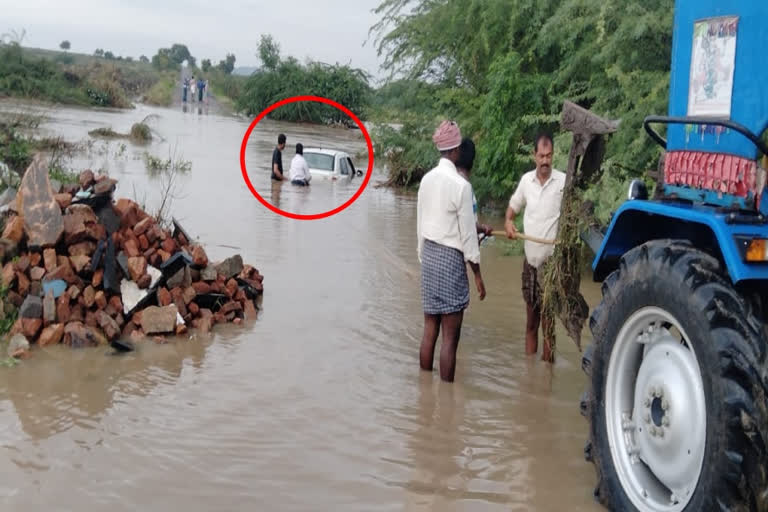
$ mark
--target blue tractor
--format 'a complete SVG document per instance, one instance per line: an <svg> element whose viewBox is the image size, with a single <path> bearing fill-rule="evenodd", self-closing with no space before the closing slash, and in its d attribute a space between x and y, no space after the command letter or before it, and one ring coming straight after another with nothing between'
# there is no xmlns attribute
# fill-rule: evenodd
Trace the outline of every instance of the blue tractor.
<svg viewBox="0 0 768 512"><path fill-rule="evenodd" d="M596 497L611 510L653 512L729 510L768 511L768 307L768 190L766 186L768 105L768 0L678 0L675 8L668 116L651 116L644 120L649 137L665 149L653 197L635 181L627 197L593 247L596 253L592 266L594 280L602 283L602 300L589 317L594 343L584 351L583 367L590 380L580 406L590 425L585 457L595 465L598 479Z"/></svg>

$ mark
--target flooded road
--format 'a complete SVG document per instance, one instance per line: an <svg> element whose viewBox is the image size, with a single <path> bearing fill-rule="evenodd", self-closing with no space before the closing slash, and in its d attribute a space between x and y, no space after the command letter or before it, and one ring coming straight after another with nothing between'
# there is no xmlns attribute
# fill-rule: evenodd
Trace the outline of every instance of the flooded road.
<svg viewBox="0 0 768 512"><path fill-rule="evenodd" d="M158 181L146 172L143 151L164 159L175 152L193 165L180 179L172 211L191 235L198 238L213 260L239 253L265 275L263 304L257 320L244 327L218 325L212 335L161 345L146 342L134 353L114 358L101 349L72 350L61 346L34 351L34 357L15 368L0 369L0 505L3 510L191 510L380 510L599 511L591 496L596 476L582 454L587 427L577 408L585 383L576 346L558 329L559 358L554 368L523 355L525 309L520 295L521 258L508 256L499 242L482 248L482 266L488 297L480 303L474 289L464 323L454 384L442 384L436 371L430 375L419 371L418 350L422 326L415 233L415 194L369 187L351 207L330 218L308 222L283 218L266 209L247 191L239 167L239 146L249 120L140 106L127 112L62 109L51 111L43 129L73 141L87 140L87 131L104 125L124 133L147 115L156 114L150 126L166 139L145 147L95 144L71 165L105 169L119 181L117 195L157 205ZM247 152L249 174L254 185L273 205L296 213L317 213L340 205L356 191L361 181L313 183L309 190L269 182L270 157L279 132L289 137L283 159L286 171L296 142L336 147L351 154L356 167L365 167L365 145L360 132L262 121L253 132ZM583 291L591 307L599 298L599 288L587 280ZM484 219L501 228L503 219ZM376 170L370 184L384 177Z"/></svg>

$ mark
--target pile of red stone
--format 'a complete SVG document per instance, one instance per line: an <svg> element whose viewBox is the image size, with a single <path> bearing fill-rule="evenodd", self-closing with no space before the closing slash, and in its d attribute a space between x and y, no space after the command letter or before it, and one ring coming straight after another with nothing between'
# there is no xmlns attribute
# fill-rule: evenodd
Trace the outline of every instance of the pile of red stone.
<svg viewBox="0 0 768 512"><path fill-rule="evenodd" d="M18 317L8 336L22 334L28 342L42 346L60 343L75 346L112 344L117 348L130 350L132 343L151 335L156 341L165 341L163 335L182 335L191 327L207 333L215 323L233 322L237 324L256 315L257 301L263 291L261 274L237 255L217 263L209 262L204 249L195 243L175 220L171 231L163 228L129 198L113 202L114 180L85 171L79 176L79 184L52 187L43 158L35 158L22 180L15 202L5 209L5 223L0 244L0 258L3 262L2 283L8 290L4 300L18 308ZM16 335L12 356L29 355Z"/></svg>

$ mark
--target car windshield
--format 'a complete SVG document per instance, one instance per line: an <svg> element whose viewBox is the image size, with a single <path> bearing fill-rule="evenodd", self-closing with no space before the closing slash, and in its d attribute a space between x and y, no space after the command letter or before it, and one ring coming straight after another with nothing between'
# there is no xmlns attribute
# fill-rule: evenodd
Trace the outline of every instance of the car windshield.
<svg viewBox="0 0 768 512"><path fill-rule="evenodd" d="M332 155L323 154L319 153L313 153L305 152L304 155L306 161L309 168L314 169L328 171L334 171L334 159Z"/></svg>

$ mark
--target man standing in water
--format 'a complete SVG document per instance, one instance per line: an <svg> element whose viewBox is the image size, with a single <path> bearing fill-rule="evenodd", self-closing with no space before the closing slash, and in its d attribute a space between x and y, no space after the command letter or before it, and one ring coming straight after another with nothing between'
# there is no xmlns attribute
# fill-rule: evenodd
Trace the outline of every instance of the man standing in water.
<svg viewBox="0 0 768 512"><path fill-rule="evenodd" d="M273 150L272 159L272 166L271 179L277 181L282 181L283 179L282 150L285 148L286 136L282 133L278 135L278 142L277 147Z"/></svg>
<svg viewBox="0 0 768 512"><path fill-rule="evenodd" d="M454 381L456 356L464 310L469 305L469 290L466 263L470 265L475 277L475 282L481 301L485 296L485 289L479 266L480 256L478 240L472 206L472 186L457 172L455 164L459 157L459 146L461 142L461 133L455 122L443 120L432 137L441 157L437 165L424 176L419 187L417 207L417 250L422 272L421 292L424 315L424 331L420 349L420 367L426 371L432 371L435 345L441 327L443 338L440 354L440 374L442 381Z"/></svg>
<svg viewBox="0 0 768 512"><path fill-rule="evenodd" d="M470 176L472 170L476 152L474 142L469 138L464 138L459 147L459 156L456 164L457 172L469 182ZM473 206L473 211L476 227L477 234L484 234L487 236L491 236L493 229L489 225L478 223L478 211L477 200L474 192L472 192Z"/></svg>
<svg viewBox="0 0 768 512"><path fill-rule="evenodd" d="M522 176L516 190L510 199L506 214L505 229L508 237L514 239L517 235L514 219L521 209L525 208L523 221L525 233L532 236L553 240L557 235L561 204L565 179L565 173L552 169L553 137L545 132L536 137L534 144L534 159L537 167ZM544 341L542 360L553 362L552 345L554 341L554 319L541 315L541 292L538 280L538 268L554 253L554 244L542 244L526 240L524 246L525 255L522 274L522 291L527 313L525 354L536 354L538 347L538 329L541 322Z"/></svg>

